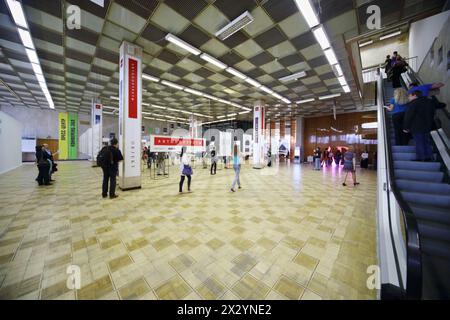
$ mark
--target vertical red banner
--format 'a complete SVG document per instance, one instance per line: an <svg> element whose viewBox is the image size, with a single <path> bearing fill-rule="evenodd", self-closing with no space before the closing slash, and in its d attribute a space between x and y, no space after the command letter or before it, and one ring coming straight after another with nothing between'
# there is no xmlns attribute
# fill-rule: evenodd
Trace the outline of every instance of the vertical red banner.
<svg viewBox="0 0 450 320"><path fill-rule="evenodd" d="M128 114L129 118L137 119L138 108L137 106L138 100L137 102L138 92L137 94L138 86L138 81L137 77L138 69L138 63L136 59L129 58L129 62L128 69L129 67L128 82Z"/></svg>

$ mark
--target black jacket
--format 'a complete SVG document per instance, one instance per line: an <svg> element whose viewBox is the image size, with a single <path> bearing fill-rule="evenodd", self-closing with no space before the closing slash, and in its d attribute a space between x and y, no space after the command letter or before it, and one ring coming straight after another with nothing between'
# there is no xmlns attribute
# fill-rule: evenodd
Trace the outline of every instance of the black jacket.
<svg viewBox="0 0 450 320"><path fill-rule="evenodd" d="M109 155L111 163L109 167L110 168L114 171L118 171L118 163L123 160L123 156L121 152L118 148L111 146L108 147Z"/></svg>
<svg viewBox="0 0 450 320"><path fill-rule="evenodd" d="M434 120L435 108L432 102L428 97L422 97L408 103L407 108L404 119L404 129L408 130L412 133L428 133L432 131Z"/></svg>

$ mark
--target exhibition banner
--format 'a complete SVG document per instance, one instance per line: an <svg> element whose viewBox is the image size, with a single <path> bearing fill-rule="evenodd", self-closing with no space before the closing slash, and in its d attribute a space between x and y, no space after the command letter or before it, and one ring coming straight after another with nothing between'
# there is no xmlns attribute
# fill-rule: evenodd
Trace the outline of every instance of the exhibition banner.
<svg viewBox="0 0 450 320"><path fill-rule="evenodd" d="M93 99L92 104L91 118L92 138L91 147L92 149L90 153L91 159L95 160L97 155L100 150L102 146L102 137L103 139L102 130L102 115L103 105L100 103L96 103Z"/></svg>
<svg viewBox="0 0 450 320"><path fill-rule="evenodd" d="M181 152L181 147L187 147L189 152L206 152L206 139L201 138L172 137L168 136L150 135L150 150L153 152Z"/></svg>
<svg viewBox="0 0 450 320"><path fill-rule="evenodd" d="M64 160L68 159L68 114L64 112L60 112L58 117L59 123L59 158L60 160Z"/></svg>
<svg viewBox="0 0 450 320"><path fill-rule="evenodd" d="M69 113L68 116L68 159L69 159L73 160L78 158L78 117L76 113Z"/></svg>
<svg viewBox="0 0 450 320"><path fill-rule="evenodd" d="M263 102L259 101L254 105L254 117L253 140L253 167L258 169L264 167L264 163L265 151L264 145L265 117L265 108Z"/></svg>
<svg viewBox="0 0 450 320"><path fill-rule="evenodd" d="M120 54L119 101L119 147L123 154L124 159L119 166L119 187L123 190L133 189L141 187L141 151L142 119L141 115L142 93L142 48L125 41L120 45Z"/></svg>

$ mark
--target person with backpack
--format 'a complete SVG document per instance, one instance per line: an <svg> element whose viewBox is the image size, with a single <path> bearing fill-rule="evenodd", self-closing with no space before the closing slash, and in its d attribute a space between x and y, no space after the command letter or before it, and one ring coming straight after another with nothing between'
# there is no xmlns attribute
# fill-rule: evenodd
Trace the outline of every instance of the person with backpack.
<svg viewBox="0 0 450 320"><path fill-rule="evenodd" d="M103 173L102 195L105 199L108 195L108 183L109 185L109 196L111 200L118 197L115 192L116 186L116 180L118 173L118 163L124 159L121 152L118 148L118 141L115 137L111 141L110 146L103 147L99 153L97 157L97 164L102 167Z"/></svg>
<svg viewBox="0 0 450 320"><path fill-rule="evenodd" d="M36 162L39 172L38 176L36 179L37 183L38 181L39 186L46 185L51 185L50 181L49 170L50 169L49 158L48 153L44 151L42 146L36 146L35 151L36 149L35 157L36 155Z"/></svg>

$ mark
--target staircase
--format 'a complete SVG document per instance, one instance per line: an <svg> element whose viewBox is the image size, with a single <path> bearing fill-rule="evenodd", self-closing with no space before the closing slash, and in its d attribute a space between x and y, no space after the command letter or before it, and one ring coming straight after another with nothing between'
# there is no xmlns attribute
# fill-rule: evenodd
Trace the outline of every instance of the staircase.
<svg viewBox="0 0 450 320"><path fill-rule="evenodd" d="M409 206L417 220L420 238L422 265L422 299L450 299L450 185L444 181L445 173L440 162L416 162L415 146L413 140L409 146L396 146L394 128L391 118L387 117L390 142L394 167L395 182L404 200ZM390 99L388 94L392 92L391 84L386 82L384 86L385 104Z"/></svg>

